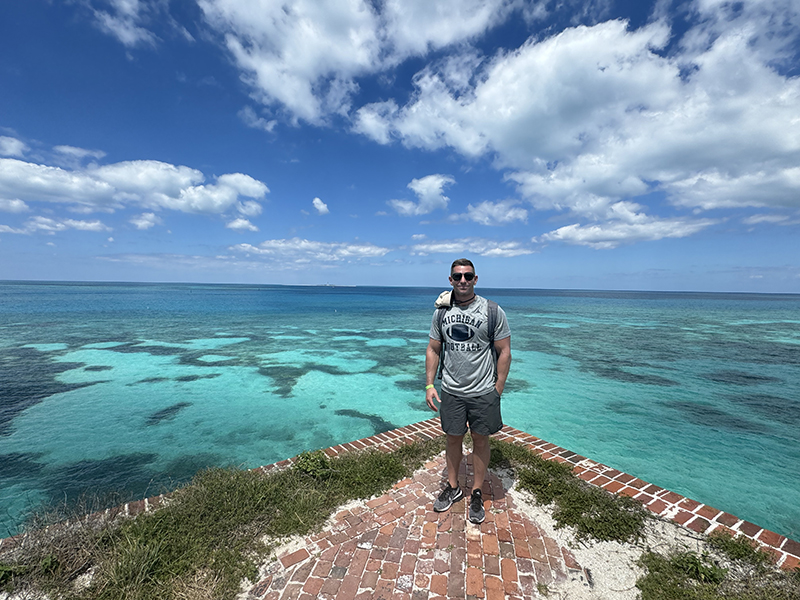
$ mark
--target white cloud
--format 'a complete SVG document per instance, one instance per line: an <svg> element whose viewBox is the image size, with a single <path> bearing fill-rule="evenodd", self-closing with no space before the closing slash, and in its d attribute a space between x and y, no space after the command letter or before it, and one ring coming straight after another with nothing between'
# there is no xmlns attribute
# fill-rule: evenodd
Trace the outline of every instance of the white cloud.
<svg viewBox="0 0 800 600"><path fill-rule="evenodd" d="M254 255L267 259L271 259L272 264L286 263L287 266L300 265L316 262L324 265L342 262L353 262L365 259L379 258L390 252L389 248L382 247L367 243L319 242L295 237L291 239L279 239L267 240L256 246L249 244L240 244L230 247L232 251Z"/></svg>
<svg viewBox="0 0 800 600"><path fill-rule="evenodd" d="M312 203L314 207L320 215L324 215L329 214L329 209L327 205L319 197L314 198Z"/></svg>
<svg viewBox="0 0 800 600"><path fill-rule="evenodd" d="M115 37L124 45L130 48L142 45L154 45L157 39L155 35L145 27L146 13L158 7L158 3L149 3L144 0L107 0L110 10L98 9L93 9L95 24L104 32Z"/></svg>
<svg viewBox="0 0 800 600"><path fill-rule="evenodd" d="M258 129L268 132L272 132L277 123L277 120L268 120L257 115L253 108L249 106L246 106L238 112L238 115L244 124L251 128Z"/></svg>
<svg viewBox="0 0 800 600"><path fill-rule="evenodd" d="M163 224L163 220L152 212L148 212L133 217L128 221L140 230L145 230L157 225Z"/></svg>
<svg viewBox="0 0 800 600"><path fill-rule="evenodd" d="M527 222L528 211L518 206L519 202L512 200L505 200L496 203L485 201L475 206L469 203L466 218L480 224L489 226L494 225L503 225L511 223L515 221Z"/></svg>
<svg viewBox="0 0 800 600"><path fill-rule="evenodd" d="M446 209L450 199L443 193L445 187L455 183L455 179L449 175L436 174L412 180L407 186L418 196L418 202L394 199L387 202L402 216L417 216L427 214L438 209Z"/></svg>
<svg viewBox="0 0 800 600"><path fill-rule="evenodd" d="M398 110L397 104L392 100L383 102L369 104L357 110L354 117L353 131L364 135L379 143L384 145L392 141L391 132L391 124Z"/></svg>
<svg viewBox="0 0 800 600"><path fill-rule="evenodd" d="M255 96L266 105L277 104L285 108L294 120L302 119L312 123L323 123L328 115L349 113L353 95L359 90L356 79L360 76L383 72L410 56L417 56L476 38L507 18L512 7L518 4L513 0L390 0L381 4L363 0L295 0L284 3L260 3L256 11L251 0L198 0L208 23L222 35L226 46L243 73L242 78L253 88Z"/></svg>
<svg viewBox="0 0 800 600"><path fill-rule="evenodd" d="M97 232L112 231L112 229L99 220L87 221L68 219L56 219L40 216L36 216L25 222L21 228L14 228L4 225L0 225L0 232L5 233L23 234L28 235L37 232L43 232L50 235L70 229L84 231Z"/></svg>
<svg viewBox="0 0 800 600"><path fill-rule="evenodd" d="M238 218L226 224L226 228L228 228L239 231L250 231L255 232L260 230L248 220L243 218Z"/></svg>
<svg viewBox="0 0 800 600"><path fill-rule="evenodd" d="M491 257L512 257L531 254L535 251L517 241L500 241L477 238L460 239L424 242L414 244L411 248L412 254L424 255L441 253L453 255L461 255L474 254Z"/></svg>
<svg viewBox="0 0 800 600"><path fill-rule="evenodd" d="M651 217L637 211L642 207L631 203L620 202L610 207L607 221L588 225L572 224L552 231L532 240L543 243L553 241L558 241L576 245L583 245L598 249L612 249L624 244L647 241L654 241L666 238L682 238L696 233L715 223L713 219L661 218Z"/></svg>
<svg viewBox="0 0 800 600"><path fill-rule="evenodd" d="M26 203L18 199L8 199L0 198L0 211L14 213L18 213L25 212L30 210Z"/></svg>
<svg viewBox="0 0 800 600"><path fill-rule="evenodd" d="M37 164L14 159L0 159L0 197L17 198L27 203L50 202L58 202L79 205L91 205L102 206L114 203L114 187L83 172L74 172L55 167Z"/></svg>
<svg viewBox="0 0 800 600"><path fill-rule="evenodd" d="M384 145L397 138L406 146L432 150L448 147L467 157L490 157L536 210L566 211L588 222L561 233L564 238L609 241L628 234L631 241L681 235L703 230L692 219L623 226L601 223L613 205L659 191L677 208L715 210L736 207L786 208L800 205L800 78L782 75L780 65L800 40L800 6L787 0L755 1L733 4L712 0L701 0L693 5L701 18L667 57L661 50L674 33L663 20L632 31L621 20L571 28L546 38L529 40L516 50L501 52L484 63L466 60L457 67L434 63L415 76L416 91L404 107L390 101L364 106L355 114L354 129ZM414 214L414 203L402 201L394 207L405 214ZM492 219L475 211L477 218Z"/></svg>
<svg viewBox="0 0 800 600"><path fill-rule="evenodd" d="M265 184L247 175L239 173L225 174L217 177L216 183L204 183L206 177L198 170L152 160L130 161L101 166L91 165L84 169L68 169L32 163L14 159L0 159L0 197L15 198L28 203L53 202L66 204L81 212L118 209L131 205L154 209L167 209L190 213L222 214L232 210L246 216L255 216L261 213L261 206L256 200L263 198L269 190Z"/></svg>
<svg viewBox="0 0 800 600"><path fill-rule="evenodd" d="M106 154L105 152L97 150L89 150L67 145L60 145L53 148L56 152L81 160L89 157L97 159L102 159Z"/></svg>
<svg viewBox="0 0 800 600"><path fill-rule="evenodd" d="M25 143L18 139L6 136L0 136L0 156L22 157L30 148Z"/></svg>

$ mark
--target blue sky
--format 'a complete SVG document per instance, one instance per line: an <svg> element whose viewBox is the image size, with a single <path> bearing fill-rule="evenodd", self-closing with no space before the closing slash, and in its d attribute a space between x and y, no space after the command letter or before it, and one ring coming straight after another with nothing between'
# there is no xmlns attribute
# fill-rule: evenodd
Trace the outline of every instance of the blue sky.
<svg viewBox="0 0 800 600"><path fill-rule="evenodd" d="M472 257L483 286L500 287L800 292L800 7L795 0L720 1L432 0L14 0L0 4L0 279L395 285L443 285L453 258Z"/></svg>

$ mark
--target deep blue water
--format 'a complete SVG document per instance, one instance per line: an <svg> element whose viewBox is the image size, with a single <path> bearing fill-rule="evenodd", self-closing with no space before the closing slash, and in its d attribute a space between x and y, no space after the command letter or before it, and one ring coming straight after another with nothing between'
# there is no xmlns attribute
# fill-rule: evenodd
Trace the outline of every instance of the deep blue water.
<svg viewBox="0 0 800 600"><path fill-rule="evenodd" d="M74 499L87 492L139 498L186 480L199 469L212 465L257 466L431 417L424 401L424 352L437 289L137 284L21 283L0 282L0 535L15 531L28 509L40 503ZM502 406L505 423L798 540L800 530L800 295L774 295L521 290L478 290L505 308L512 330L513 365Z"/></svg>

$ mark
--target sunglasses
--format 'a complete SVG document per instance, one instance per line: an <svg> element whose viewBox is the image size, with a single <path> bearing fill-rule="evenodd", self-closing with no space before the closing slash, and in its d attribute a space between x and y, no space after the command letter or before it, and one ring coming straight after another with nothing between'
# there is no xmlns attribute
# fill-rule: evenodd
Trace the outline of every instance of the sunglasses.
<svg viewBox="0 0 800 600"><path fill-rule="evenodd" d="M466 281L471 281L476 275L472 272L468 272L464 273L452 273L451 278L455 281L460 281L463 276Z"/></svg>

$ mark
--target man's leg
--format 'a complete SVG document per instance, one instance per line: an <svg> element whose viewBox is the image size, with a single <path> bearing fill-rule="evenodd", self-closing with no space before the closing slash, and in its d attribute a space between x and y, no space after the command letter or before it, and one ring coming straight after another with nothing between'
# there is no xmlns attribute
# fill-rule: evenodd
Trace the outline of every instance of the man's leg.
<svg viewBox="0 0 800 600"><path fill-rule="evenodd" d="M490 455L491 451L489 443L489 437L471 432L473 444L473 466L474 478L472 490L481 489L484 481L490 460Z"/></svg>
<svg viewBox="0 0 800 600"><path fill-rule="evenodd" d="M458 487L458 475L463 456L463 452L462 447L464 435L456 436L458 435L447 435L446 457L446 461L448 473L448 480L450 487L454 488Z"/></svg>

